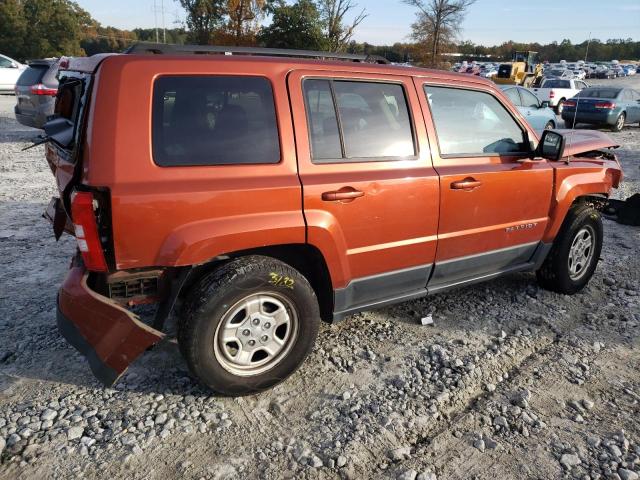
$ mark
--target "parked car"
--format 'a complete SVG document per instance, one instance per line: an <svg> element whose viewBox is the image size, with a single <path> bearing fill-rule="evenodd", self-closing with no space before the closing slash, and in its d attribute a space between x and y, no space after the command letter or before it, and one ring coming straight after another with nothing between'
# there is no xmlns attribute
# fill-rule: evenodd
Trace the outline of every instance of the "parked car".
<svg viewBox="0 0 640 480"><path fill-rule="evenodd" d="M596 78L601 79L611 79L616 78L616 74L615 71L609 68L603 68L596 71Z"/></svg>
<svg viewBox="0 0 640 480"><path fill-rule="evenodd" d="M582 69L577 69L572 71L573 77L574 78L580 80L582 80L586 78L586 72Z"/></svg>
<svg viewBox="0 0 640 480"><path fill-rule="evenodd" d="M583 89L588 87L587 83L579 80L571 79L545 79L540 87L533 88L532 91L541 101L547 101L552 108L560 115L563 111L564 103L567 99L571 98Z"/></svg>
<svg viewBox="0 0 640 480"><path fill-rule="evenodd" d="M43 128L47 118L54 113L55 98L58 90L58 81L56 77L58 72L58 61L55 59L32 60L17 81L15 89L17 103L14 110L17 121L24 125L36 128Z"/></svg>
<svg viewBox="0 0 640 480"><path fill-rule="evenodd" d="M490 68L492 69L488 69L484 71L481 75L482 77L487 78L491 78L498 74L498 70L494 67Z"/></svg>
<svg viewBox="0 0 640 480"><path fill-rule="evenodd" d="M545 77L551 79L569 79L573 78L573 74L570 70L564 69L550 69L549 71L544 73Z"/></svg>
<svg viewBox="0 0 640 480"><path fill-rule="evenodd" d="M542 287L569 295L586 287L601 255L603 227L597 205L621 181L621 167L612 149L617 144L601 132L581 131L568 142L567 133L550 130L540 137L494 83L480 77L391 65L364 55L267 50L227 47L152 45L138 44L125 53L62 61L55 117L46 124L46 154L61 196L46 209L56 234L74 233L79 248L57 298L58 326L63 336L86 356L94 372L105 384L113 384L138 356L166 337L165 320L180 297L176 339L190 369L205 385L226 395L240 395L260 391L279 383L297 369L313 346L321 318L335 321L353 313L423 296L513 272L535 271ZM138 303L157 303L157 316L146 324L130 308Z"/></svg>
<svg viewBox="0 0 640 480"><path fill-rule="evenodd" d="M542 102L530 91L524 87L509 85L504 85L500 87L506 95L524 116L529 123L537 132L542 133L543 130L548 130L556 128L557 124L557 118L553 110L549 106L549 101Z"/></svg>
<svg viewBox="0 0 640 480"><path fill-rule="evenodd" d="M623 67L624 72L626 76L632 76L636 74L637 73L637 69L632 65L627 65Z"/></svg>
<svg viewBox="0 0 640 480"><path fill-rule="evenodd" d="M572 99L565 102L565 107L561 116L567 125L582 123L598 125L609 125L613 132L621 131L625 125L640 122L640 92L629 88L613 87L592 87L582 91Z"/></svg>
<svg viewBox="0 0 640 480"><path fill-rule="evenodd" d="M26 66L17 61L10 58L4 55L0 54L0 93L13 93L16 82Z"/></svg>

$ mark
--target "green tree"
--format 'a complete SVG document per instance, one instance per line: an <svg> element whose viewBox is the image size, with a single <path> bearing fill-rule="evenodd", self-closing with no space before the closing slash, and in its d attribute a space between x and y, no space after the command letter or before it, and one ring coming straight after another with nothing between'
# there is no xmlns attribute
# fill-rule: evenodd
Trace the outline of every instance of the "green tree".
<svg viewBox="0 0 640 480"><path fill-rule="evenodd" d="M76 3L69 0L3 0L0 4L0 51L8 55L21 60L32 58L68 56L78 56L84 53L80 45L80 40L84 37L86 30L92 26L93 21L89 13L79 7Z"/></svg>
<svg viewBox="0 0 640 480"><path fill-rule="evenodd" d="M209 44L213 39L214 32L222 26L227 0L179 0L180 5L187 11L186 23L189 33L189 41L203 45Z"/></svg>
<svg viewBox="0 0 640 480"><path fill-rule="evenodd" d="M286 48L316 50L323 50L327 47L322 29L323 25L316 4L311 0L299 0L290 6L283 2L271 8L272 20L270 25L263 28L259 36L259 42L266 47L277 48Z"/></svg>

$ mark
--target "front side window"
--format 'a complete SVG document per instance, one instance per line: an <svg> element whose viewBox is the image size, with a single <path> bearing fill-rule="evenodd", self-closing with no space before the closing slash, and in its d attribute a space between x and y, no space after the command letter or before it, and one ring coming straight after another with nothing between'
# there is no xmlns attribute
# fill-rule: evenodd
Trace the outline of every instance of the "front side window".
<svg viewBox="0 0 640 480"><path fill-rule="evenodd" d="M242 164L271 164L280 162L280 148L272 86L267 79L258 77L222 76L167 76L158 78L154 85L153 108L153 157L156 164L166 166L225 165Z"/></svg>
<svg viewBox="0 0 640 480"><path fill-rule="evenodd" d="M446 87L425 86L425 92L427 96L436 129L441 155L448 156L478 156L520 153L527 152L524 133L520 126L496 98L486 92Z"/></svg>
<svg viewBox="0 0 640 480"><path fill-rule="evenodd" d="M386 83L321 79L308 79L303 85L311 145L313 163L333 161L357 161L363 159L377 160L410 158L416 154L412 129L406 97L402 85Z"/></svg>
<svg viewBox="0 0 640 480"><path fill-rule="evenodd" d="M520 93L522 97L522 104L524 107L535 108L539 107L539 102L537 97L533 94L526 90L522 89L521 88Z"/></svg>
<svg viewBox="0 0 640 480"><path fill-rule="evenodd" d="M8 68L12 67L12 63L11 60L8 59L3 57L0 57L0 68Z"/></svg>
<svg viewBox="0 0 640 480"><path fill-rule="evenodd" d="M504 91L506 95L515 106L522 106L521 98L520 97L516 88L510 88Z"/></svg>

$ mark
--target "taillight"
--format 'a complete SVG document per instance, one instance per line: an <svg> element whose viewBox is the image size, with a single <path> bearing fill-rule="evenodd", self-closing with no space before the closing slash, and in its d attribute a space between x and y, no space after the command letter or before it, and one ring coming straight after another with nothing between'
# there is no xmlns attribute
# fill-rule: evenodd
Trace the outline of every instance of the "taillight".
<svg viewBox="0 0 640 480"><path fill-rule="evenodd" d="M549 93L549 98L553 98L555 97L555 93L552 89Z"/></svg>
<svg viewBox="0 0 640 480"><path fill-rule="evenodd" d="M600 102L595 104L595 108L600 109L614 109L616 108L616 104L612 102Z"/></svg>
<svg viewBox="0 0 640 480"><path fill-rule="evenodd" d="M568 100L564 102L564 107L576 107L577 104L576 101L570 100Z"/></svg>
<svg viewBox="0 0 640 480"><path fill-rule="evenodd" d="M44 85L40 83L40 84L33 85L30 90L32 94L42 96L56 96L57 94L57 89L55 88L49 88Z"/></svg>
<svg viewBox="0 0 640 480"><path fill-rule="evenodd" d="M88 192L76 192L72 194L71 199L72 221L73 221L78 248L80 251L85 265L88 270L93 271L106 272L108 269L104 253L100 239L94 208L94 198L92 193Z"/></svg>

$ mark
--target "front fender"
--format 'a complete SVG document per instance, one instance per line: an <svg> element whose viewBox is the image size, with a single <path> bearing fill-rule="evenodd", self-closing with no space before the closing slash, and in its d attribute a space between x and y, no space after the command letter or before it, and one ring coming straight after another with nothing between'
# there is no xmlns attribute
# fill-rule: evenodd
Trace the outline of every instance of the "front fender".
<svg viewBox="0 0 640 480"><path fill-rule="evenodd" d="M580 197L597 194L609 196L612 188L617 187L620 179L621 170L614 168L601 168L590 171L584 171L580 173L565 172L558 170L557 186L550 216L550 220L543 239L544 242L552 242L558 233L563 222L569 210L575 201Z"/></svg>
<svg viewBox="0 0 640 480"><path fill-rule="evenodd" d="M217 256L232 252L267 246L286 244L300 244L305 243L305 230L304 221L300 211L290 212L261 213L210 219L185 224L172 232L164 241L156 259L156 265L165 265L184 266L201 264L209 261Z"/></svg>

